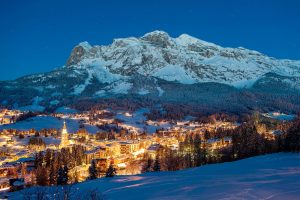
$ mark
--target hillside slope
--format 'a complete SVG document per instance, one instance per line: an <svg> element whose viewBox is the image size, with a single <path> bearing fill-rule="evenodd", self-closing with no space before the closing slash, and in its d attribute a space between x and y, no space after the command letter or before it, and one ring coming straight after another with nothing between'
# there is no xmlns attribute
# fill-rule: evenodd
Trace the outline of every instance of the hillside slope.
<svg viewBox="0 0 300 200"><path fill-rule="evenodd" d="M132 176L123 176L112 178L106 178L82 183L75 185L75 190L83 191L87 191L94 188L103 193L107 199L196 199L274 199L284 199L295 200L300 198L300 154L284 153L268 155L255 157L234 162L228 163L209 165L197 168L173 172L162 172L145 174ZM10 199L21 199L20 193L15 193L10 196Z"/></svg>

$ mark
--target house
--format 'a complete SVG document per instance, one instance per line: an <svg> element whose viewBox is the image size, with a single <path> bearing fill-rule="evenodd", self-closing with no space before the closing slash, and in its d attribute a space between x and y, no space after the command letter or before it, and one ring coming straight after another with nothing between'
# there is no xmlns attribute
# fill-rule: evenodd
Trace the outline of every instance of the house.
<svg viewBox="0 0 300 200"><path fill-rule="evenodd" d="M106 147L106 151L105 152L107 156L112 157L118 156L123 152L121 151L122 145L116 142L114 142L112 143L106 144L105 149Z"/></svg>
<svg viewBox="0 0 300 200"><path fill-rule="evenodd" d="M202 145L202 147L205 147L209 149L209 150L213 150L227 147L231 145L232 144L232 140L231 137L225 137L223 138L212 138L205 141L204 142Z"/></svg>
<svg viewBox="0 0 300 200"><path fill-rule="evenodd" d="M24 178L12 178L14 179L9 179L10 191L15 191L20 190L25 188L25 183Z"/></svg>
<svg viewBox="0 0 300 200"><path fill-rule="evenodd" d="M102 147L98 147L96 148L91 150L85 151L85 161L86 159L85 163L87 164L91 163L92 160L95 159L101 158L101 150L103 153L104 148Z"/></svg>
<svg viewBox="0 0 300 200"><path fill-rule="evenodd" d="M0 181L0 192L4 191L8 191L10 188L9 179L5 178L1 178Z"/></svg>
<svg viewBox="0 0 300 200"><path fill-rule="evenodd" d="M153 159L155 159L158 151L161 146L162 145L156 144L154 144L150 146L147 150L149 156Z"/></svg>
<svg viewBox="0 0 300 200"><path fill-rule="evenodd" d="M139 146L139 142L120 142L120 148L121 154L129 154L139 150L140 144Z"/></svg>

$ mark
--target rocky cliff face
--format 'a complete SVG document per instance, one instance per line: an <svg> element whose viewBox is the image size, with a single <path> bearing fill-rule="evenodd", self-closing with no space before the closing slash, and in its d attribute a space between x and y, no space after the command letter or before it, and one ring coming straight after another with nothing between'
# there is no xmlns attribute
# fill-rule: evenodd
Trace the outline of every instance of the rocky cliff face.
<svg viewBox="0 0 300 200"><path fill-rule="evenodd" d="M83 42L74 47L66 63L63 67L47 73L28 76L12 81L0 82L0 104L21 106L32 104L37 96L43 98L39 103L45 106L55 106L64 105L82 98L96 99L103 98L113 98L117 96L130 96L135 95L143 97L159 99L163 101L189 101L205 103L205 99L211 99L214 92L229 94L229 91L235 92L234 97L238 92L246 90L251 92L255 91L276 93L278 91L285 92L299 92L300 86L300 61L279 60L245 48L226 48L183 34L176 38L170 37L166 32L155 31L138 38L133 37L127 38L115 39L112 44L105 46L92 46L87 42ZM222 91L217 89L216 84L226 85ZM203 85L210 85L209 89ZM207 91L202 90L201 87L207 89ZM202 99L201 94L207 98ZM208 89L212 91L207 93ZM197 90L199 95L195 94Z"/></svg>
<svg viewBox="0 0 300 200"><path fill-rule="evenodd" d="M82 60L87 53L88 53L91 48L91 46L86 42L82 42L84 43L81 43L75 47L74 48L72 51L70 56L67 61L66 65L68 66L75 65Z"/></svg>

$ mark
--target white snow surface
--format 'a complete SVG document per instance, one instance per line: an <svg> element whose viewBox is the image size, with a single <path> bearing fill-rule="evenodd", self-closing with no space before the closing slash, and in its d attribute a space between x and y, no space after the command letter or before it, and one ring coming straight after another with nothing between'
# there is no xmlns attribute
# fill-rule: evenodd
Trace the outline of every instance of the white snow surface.
<svg viewBox="0 0 300 200"><path fill-rule="evenodd" d="M0 125L0 130L7 129L8 129L29 130L33 128L37 130L54 128L57 129L61 129L63 126L63 121L66 120L68 132L70 133L74 133L78 131L79 129L79 121L74 119L61 119L49 116L36 116L23 121L20 121L13 124L4 125ZM90 133L95 133L99 131L98 127L86 124L84 124L86 129Z"/></svg>
<svg viewBox="0 0 300 200"><path fill-rule="evenodd" d="M80 46L84 48L85 50L89 50L93 47L86 41L82 42L77 45Z"/></svg>
<svg viewBox="0 0 300 200"><path fill-rule="evenodd" d="M55 110L55 113L69 114L73 114L79 112L75 109L73 109L68 107L62 106L64 107L60 107Z"/></svg>
<svg viewBox="0 0 300 200"><path fill-rule="evenodd" d="M104 195L106 199L112 200L125 199L137 200L144 199L158 199L162 200L173 199L177 200L182 199L211 199L236 200L247 199L251 200L264 199L280 200L284 199L295 200L300 198L300 154L292 153L277 153L275 154L265 155L227 163L208 165L196 168L172 172L156 172L139 175L125 176L117 176L113 178L104 178L85 182L74 185L76 191L87 191L91 189L96 189ZM22 199L21 192L10 193L9 199L17 200Z"/></svg>
<svg viewBox="0 0 300 200"><path fill-rule="evenodd" d="M183 68L179 66L172 65L168 65L158 70L152 75L155 77L163 79L169 81L177 81L184 84L192 84L197 82L197 78L194 78L191 72L189 72Z"/></svg>
<svg viewBox="0 0 300 200"><path fill-rule="evenodd" d="M187 46L193 44L199 44L205 46L209 46L217 48L221 48L221 47L215 44L208 42L204 41L194 37L187 34L182 34L177 38L175 38L175 41L179 44L183 46Z"/></svg>
<svg viewBox="0 0 300 200"><path fill-rule="evenodd" d="M162 96L164 92L164 89L163 91L161 87L157 87L157 89L160 97L161 96Z"/></svg>
<svg viewBox="0 0 300 200"><path fill-rule="evenodd" d="M132 83L130 83L123 81L120 81L116 82L110 85L105 88L106 92L117 94L127 94L128 92L132 87Z"/></svg>
<svg viewBox="0 0 300 200"><path fill-rule="evenodd" d="M84 83L76 86L74 86L74 90L73 94L78 95L80 95L91 82L91 81L93 77L98 79L101 83L112 83L117 81L121 79L126 79L120 75L111 73L107 67L105 66L107 63L102 61L98 59L85 59L79 63L77 67L79 68L83 68L87 70L88 76Z"/></svg>
<svg viewBox="0 0 300 200"><path fill-rule="evenodd" d="M138 94L143 95L145 95L149 93L150 92L146 89L143 88L139 89Z"/></svg>
<svg viewBox="0 0 300 200"><path fill-rule="evenodd" d="M148 108L141 108L133 113L129 113L124 111L120 111L116 114L115 118L123 121L122 125L119 125L138 132L143 132L144 130L144 129L149 133L153 133L158 129L161 127L145 125L144 121L147 119L145 115L145 114L150 112ZM130 115L127 115L128 114Z"/></svg>
<svg viewBox="0 0 300 200"><path fill-rule="evenodd" d="M58 100L53 100L49 103L52 105L56 105L59 104L60 101Z"/></svg>

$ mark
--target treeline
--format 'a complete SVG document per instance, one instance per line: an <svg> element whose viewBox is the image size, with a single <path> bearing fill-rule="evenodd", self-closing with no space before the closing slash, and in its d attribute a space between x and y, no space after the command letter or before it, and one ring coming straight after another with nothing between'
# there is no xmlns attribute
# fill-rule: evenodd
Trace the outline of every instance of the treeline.
<svg viewBox="0 0 300 200"><path fill-rule="evenodd" d="M286 137L285 135L284 150L287 151L296 152L300 152L300 117L298 117L298 119L294 122L292 127L288 130Z"/></svg>
<svg viewBox="0 0 300 200"><path fill-rule="evenodd" d="M199 118L220 112L226 113L231 116L235 116L239 118L239 121L243 121L255 110L262 112L269 112L274 110L274 108L289 113L294 113L300 109L299 100L300 94L296 91L292 92L288 90L283 92L273 93L277 90L267 91L263 91L264 89L237 90L234 88L223 85L210 83L212 84L201 84L189 86L187 85L176 85L176 90L174 90L174 85L165 86L163 96L159 97L156 95L147 95L142 97L138 95L127 95L122 97L118 97L106 99L84 99L76 101L70 106L82 111L112 108L114 110L123 110L134 111L140 108L145 107L149 108L151 112L146 114L149 120L155 120L172 119L175 120L182 119L187 116L193 116Z"/></svg>
<svg viewBox="0 0 300 200"><path fill-rule="evenodd" d="M22 114L16 118L16 122L21 121L23 121L36 116L41 113L35 112L30 111L28 112L27 112L23 114Z"/></svg>
<svg viewBox="0 0 300 200"><path fill-rule="evenodd" d="M131 96L127 98L126 97L122 98L123 97L117 98L119 97L107 99L104 98L98 99L89 100L91 99L83 99L79 100L70 106L78 110L83 111L91 110L92 111L97 110L101 110L109 108L115 110L123 110L134 111L140 108L144 107L148 107L153 105L157 105L158 102L156 100L148 99L147 100L149 101L145 101L145 99L139 96Z"/></svg>
<svg viewBox="0 0 300 200"><path fill-rule="evenodd" d="M56 129L52 128L46 129L36 130L33 128L26 131L14 129L6 129L5 131L16 136L19 136L21 140L22 139L24 138L24 133L29 133L30 135L34 135L36 137L42 136L46 137L50 136L54 137L58 137L59 131Z"/></svg>
<svg viewBox="0 0 300 200"><path fill-rule="evenodd" d="M149 120L181 120L185 118L187 116L192 116L196 118L193 121L204 123L213 123L216 121L241 122L250 120L252 115L251 112L243 112L242 114L239 112L220 112L216 111L216 112L205 111L201 108L196 105L192 104L182 104L168 103L164 103L160 105L162 106L161 107L153 106L150 111L150 112L145 114Z"/></svg>
<svg viewBox="0 0 300 200"><path fill-rule="evenodd" d="M264 133L258 133L258 126L259 120L253 120L238 127L232 134L233 149L233 153L237 159L259 155L263 154L279 152L287 151L288 152L300 152L300 115L292 122L285 122L278 124L266 124L266 126L272 127L276 127L277 132L273 133L274 138L270 140Z"/></svg>
<svg viewBox="0 0 300 200"><path fill-rule="evenodd" d="M34 138L30 138L28 144L29 145L31 145L44 146L45 148L46 144L42 139L43 138L38 138L32 137Z"/></svg>
<svg viewBox="0 0 300 200"><path fill-rule="evenodd" d="M201 148L201 139L199 134L190 134L186 136L185 141L181 143L178 150L173 150L169 148L162 146L158 149L158 152L155 158L149 155L145 154L144 164L142 168L142 172L159 171L174 171L187 168L200 166L207 163L209 156L205 148Z"/></svg>
<svg viewBox="0 0 300 200"><path fill-rule="evenodd" d="M103 177L103 174L105 174L105 177L109 178L113 177L117 174L117 170L116 169L113 165L114 164L110 163L109 167L106 169L102 167L97 166L96 162L97 162L96 160L92 160L91 164L89 168L89 175L88 179L92 180L98 178Z"/></svg>
<svg viewBox="0 0 300 200"><path fill-rule="evenodd" d="M78 182L79 174L74 173L70 174L69 171L73 169L77 166L79 166L83 164L85 160L84 154L85 150L83 146L77 145L73 145L72 148L64 148L60 151L56 151L48 149L46 152L39 152L36 156L35 160L36 180L36 184L41 186L54 185L65 185L71 183Z"/></svg>
<svg viewBox="0 0 300 200"><path fill-rule="evenodd" d="M276 135L275 134L274 139L268 139L265 134L263 134L259 133L257 129L257 125L253 123L248 123L240 126L234 131L232 133L232 145L231 156L232 160L236 160L254 156L270 153L280 152L283 148L282 143L283 139L283 135Z"/></svg>

